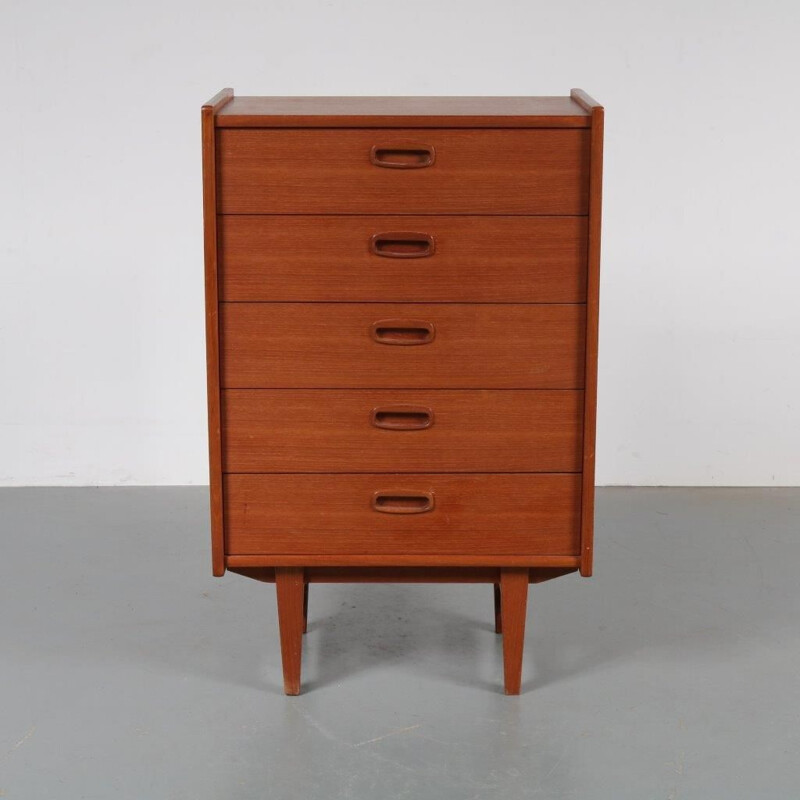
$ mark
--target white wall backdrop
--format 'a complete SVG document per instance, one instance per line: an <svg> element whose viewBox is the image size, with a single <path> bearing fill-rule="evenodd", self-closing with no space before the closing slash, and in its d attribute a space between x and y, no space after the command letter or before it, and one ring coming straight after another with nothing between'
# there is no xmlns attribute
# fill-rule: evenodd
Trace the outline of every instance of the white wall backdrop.
<svg viewBox="0 0 800 800"><path fill-rule="evenodd" d="M222 86L233 86L238 94L563 94L580 85L607 107L605 216L602 283L598 482L602 484L800 485L800 104L796 95L800 63L800 4L787 0L647 3L636 0L533 2L449 0L264 0L222 3L197 0L40 2L4 0L0 25L3 106L0 229L0 484L199 484L207 482L206 462L199 106Z"/></svg>

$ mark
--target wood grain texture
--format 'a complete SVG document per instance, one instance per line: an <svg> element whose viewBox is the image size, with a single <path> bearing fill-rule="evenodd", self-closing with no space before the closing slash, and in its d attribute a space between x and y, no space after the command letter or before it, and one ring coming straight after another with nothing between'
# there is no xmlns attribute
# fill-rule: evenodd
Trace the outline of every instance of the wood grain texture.
<svg viewBox="0 0 800 800"><path fill-rule="evenodd" d="M218 211L227 214L523 214L586 215L588 208L589 131L585 130L448 130L412 129L382 130L246 130L218 129L217 134L218 168ZM435 161L432 167L417 169L384 169L370 163L371 148L385 144L427 145L435 149Z"/></svg>
<svg viewBox="0 0 800 800"><path fill-rule="evenodd" d="M391 390L224 390L223 395L223 423L225 431L224 471L236 473L308 472L581 472L583 395L579 390ZM421 430L378 429L370 422L374 409L399 409L398 419L403 420L403 408L429 408L433 424Z"/></svg>
<svg viewBox="0 0 800 800"><path fill-rule="evenodd" d="M300 692L301 651L310 582L485 582L495 585L495 628L503 633L505 691L520 692L528 586L576 571L592 573L603 108L581 89L561 98L235 98L225 89L202 108L212 550L214 575L229 570L276 585L286 694Z"/></svg>
<svg viewBox="0 0 800 800"><path fill-rule="evenodd" d="M304 579L307 585L311 583L479 583L496 584L499 592L500 569L496 567L402 567L383 566L379 567L323 567L310 567L304 570ZM576 568L531 567L529 571L529 583L541 583L576 571ZM229 567L229 571L263 582L275 583L275 567Z"/></svg>
<svg viewBox="0 0 800 800"><path fill-rule="evenodd" d="M588 115L581 105L567 97L265 97L239 96L216 119L218 127L445 127L589 127Z"/></svg>
<svg viewBox="0 0 800 800"><path fill-rule="evenodd" d="M584 305L329 304L223 303L221 307L222 347L222 379L224 388L513 388L582 389L584 377ZM379 320L412 318L435 325L435 339L429 344L405 347L377 344L370 336L370 326Z"/></svg>
<svg viewBox="0 0 800 800"><path fill-rule="evenodd" d="M204 233L206 344L209 462L212 571L215 576L223 576L225 571L223 518L221 434L220 404L218 298L216 207L216 173L214 117L233 97L233 89L224 89L201 108Z"/></svg>
<svg viewBox="0 0 800 800"><path fill-rule="evenodd" d="M579 88L573 88L570 93L570 99L573 103L578 105L590 118L589 123L589 127L591 127L591 119L596 108L601 108L600 104L583 90Z"/></svg>
<svg viewBox="0 0 800 800"><path fill-rule="evenodd" d="M593 569L593 544L594 522L596 420L599 311L599 282L601 247L602 193L604 108L581 90L573 90L572 97L591 112L592 127L591 134L589 244L587 270L587 282L585 388L582 506L581 521L581 576L591 576Z"/></svg>
<svg viewBox="0 0 800 800"><path fill-rule="evenodd" d="M305 585L302 567L278 567L275 571L276 590L285 695L300 695L302 642L304 623L304 595Z"/></svg>
<svg viewBox="0 0 800 800"><path fill-rule="evenodd" d="M521 678L529 578L528 570L524 568L504 567L501 571L500 589L501 599L505 695L519 695L521 687Z"/></svg>
<svg viewBox="0 0 800 800"><path fill-rule="evenodd" d="M577 570L580 564L580 555L542 555L448 554L344 554L332 555L313 553L299 554L252 554L244 555L234 554L225 556L228 570L263 568L272 568L279 566L374 567L426 567L525 566L531 568Z"/></svg>
<svg viewBox="0 0 800 800"><path fill-rule="evenodd" d="M265 554L408 554L577 555L579 544L580 475L505 474L455 475L437 474L381 475L227 475L225 481L227 503L225 511L228 548L230 555ZM432 493L436 501L432 512L407 514L375 513L370 504L375 491Z"/></svg>
<svg viewBox="0 0 800 800"><path fill-rule="evenodd" d="M579 303L586 300L587 221L585 217L455 216L349 216L223 215L219 219L221 299L231 301L369 301ZM370 252L371 237L385 231L416 232L433 236L435 252L429 257L394 260Z"/></svg>

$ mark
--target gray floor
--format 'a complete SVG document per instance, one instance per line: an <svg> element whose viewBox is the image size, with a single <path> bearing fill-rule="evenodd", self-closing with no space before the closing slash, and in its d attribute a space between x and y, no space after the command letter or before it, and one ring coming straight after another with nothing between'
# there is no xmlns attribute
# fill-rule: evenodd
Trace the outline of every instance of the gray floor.
<svg viewBox="0 0 800 800"><path fill-rule="evenodd" d="M509 798L792 800L800 796L800 490L612 489L598 493L596 577L587 581L573 575L531 589L522 697L501 695L501 641L492 631L492 594L488 586L312 586L311 623L304 650L304 695L283 697L273 587L232 575L217 580L209 576L205 490L188 488L136 489L9 489L0 491L2 545L0 685L0 796L9 800L288 798L436 799Z"/></svg>

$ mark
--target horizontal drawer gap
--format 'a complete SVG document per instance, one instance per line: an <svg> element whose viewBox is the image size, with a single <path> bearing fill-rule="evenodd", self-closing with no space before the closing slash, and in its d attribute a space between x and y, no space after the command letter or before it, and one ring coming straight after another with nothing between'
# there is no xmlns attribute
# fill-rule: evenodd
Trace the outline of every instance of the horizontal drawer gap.
<svg viewBox="0 0 800 800"><path fill-rule="evenodd" d="M396 476L400 479L421 475L540 475L556 476L581 475L582 471L569 472L535 471L515 471L493 470L489 472L485 470L448 470L444 471L428 470L424 472L400 472L389 470L379 471L375 470L361 471L328 471L321 472L317 471L299 472L265 472L261 471L243 472L223 472L222 475L259 475L267 478L274 475L328 475L332 476L355 475L359 476L372 475L391 475Z"/></svg>
<svg viewBox="0 0 800 800"><path fill-rule="evenodd" d="M350 557L373 557L380 558L390 567L394 561L399 562L411 559L415 560L431 557L461 559L463 556L445 552L427 552L423 554L376 554L366 551L348 553L339 555L331 554L309 553L308 557L315 560L322 558L333 561L338 559L345 560ZM564 553L555 552L542 555L537 554L527 555L523 553L508 555L483 554L474 556L465 553L463 558L469 558L478 561L484 559L507 559L511 561L522 558L533 560L546 561L550 559L580 559L575 553ZM277 559L288 558L296 559L303 558L306 554L280 553L238 552L226 554L227 558L258 558L267 561L273 558ZM491 535L491 531L487 530L486 535Z"/></svg>
<svg viewBox="0 0 800 800"><path fill-rule="evenodd" d="M341 216L345 217L354 216L393 216L460 217L498 217L543 218L588 217L588 214L516 214L505 211L496 213L476 212L461 212L453 211L429 213L394 211L390 212L368 213L363 211L351 212L334 212L315 211L311 212L271 212L267 213L249 212L245 213L217 212L217 217L233 216L250 217L268 216L273 217L282 217L289 216L296 217L319 216L332 217Z"/></svg>
<svg viewBox="0 0 800 800"><path fill-rule="evenodd" d="M287 391L291 390L302 391L390 391L394 390L401 391L490 391L494 392L515 391L584 391L583 385L566 388L562 386L552 387L485 387L463 386L440 386L436 387L422 386L327 386L251 386L221 385L220 390L253 391Z"/></svg>
<svg viewBox="0 0 800 800"><path fill-rule="evenodd" d="M546 556L526 555L500 556L488 555L484 559L491 561L506 561L512 563L516 560L541 561L545 563L551 560L566 560L564 566L579 562L580 558L573 553L553 553ZM345 554L340 558L334 555L324 554L310 554L311 564L321 560L333 562L340 561L345 562L350 558L379 558L382 565L391 566L395 561L394 554L380 554L376 555L366 552L353 552ZM278 563L284 559L298 560L304 558L303 554L297 555L291 554L264 554L256 552L252 553L228 553L228 559L249 558L256 558L261 559L266 563L273 559ZM421 560L433 558L456 561L460 558L446 551L440 552L421 553L417 559L411 558L407 560ZM481 563L484 558L476 558L473 563ZM402 561L397 563L402 565Z"/></svg>
<svg viewBox="0 0 800 800"><path fill-rule="evenodd" d="M460 122L458 116L438 115L447 118L446 124L426 122L420 118L427 115L413 115L415 122L407 124L397 124L397 115L387 114L390 119L386 123L370 122L365 118L378 115L352 115L359 118L352 121L337 121L335 125L327 122L326 118L335 116L338 120L347 115L333 114L319 115L319 122L316 115L308 114L288 114L275 116L299 116L309 118L315 118L313 123L286 125L277 123L271 124L258 124L242 123L239 119L259 115L246 113L236 114L215 114L215 128L245 129L249 131L300 131L321 132L335 130L351 130L366 129L379 131L387 128L399 130L411 130L420 129L440 131L454 130L497 131L540 130L567 131L592 127L590 115L576 116L567 123L555 125L543 125L537 124L535 115L525 116L521 114L519 124L494 125L491 119L494 115L487 115L488 119L487 123L476 123L474 119L482 116L478 114L465 115L470 119ZM551 114L552 117L571 116L567 115ZM510 117L515 115L498 115Z"/></svg>
<svg viewBox="0 0 800 800"><path fill-rule="evenodd" d="M299 387L295 386L241 386L229 387L223 386L221 390L231 389L238 392L370 392L390 392L394 391L401 392L468 392L582 392L584 389L566 389L562 386L556 389L528 389L524 387L517 389L512 386L507 386L500 389L494 389L490 387L470 387L466 389L450 389L439 386L424 387L424 386L408 389L398 386L394 388L382 386L361 386L349 389L338 386Z"/></svg>
<svg viewBox="0 0 800 800"><path fill-rule="evenodd" d="M363 301L341 300L329 300L229 300L219 301L219 305L237 305L241 304L254 305L294 304L301 305L364 305L387 304L420 305L433 305L446 306L451 305L470 306L510 305L525 306L586 306L586 302L569 303L547 302L521 302L516 300L476 302L455 300L451 301L407 300L367 300Z"/></svg>
<svg viewBox="0 0 800 800"><path fill-rule="evenodd" d="M545 214L466 212L419 213L413 212L338 212L318 212L239 212L235 213L225 212L216 212L216 217L278 217L292 216L303 217L334 217L338 216L347 217L364 217L372 219L390 218L397 216L411 217L415 216L426 217L445 217L450 216L462 218L471 218L469 217L492 219L507 217L517 220L532 219L580 219L588 217L588 214Z"/></svg>

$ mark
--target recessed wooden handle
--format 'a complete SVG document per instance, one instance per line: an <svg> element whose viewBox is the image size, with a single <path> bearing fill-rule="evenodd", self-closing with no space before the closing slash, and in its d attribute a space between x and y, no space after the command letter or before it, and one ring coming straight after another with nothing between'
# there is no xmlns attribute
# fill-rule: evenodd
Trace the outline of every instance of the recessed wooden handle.
<svg viewBox="0 0 800 800"><path fill-rule="evenodd" d="M435 151L433 146L413 143L391 143L380 145L376 145L371 148L370 159L372 164L379 167L399 169L407 169L424 168L433 165L435 158Z"/></svg>
<svg viewBox="0 0 800 800"><path fill-rule="evenodd" d="M430 407L407 405L394 405L374 408L371 413L371 424L375 427L387 430L407 431L428 429L433 423L435 417Z"/></svg>
<svg viewBox="0 0 800 800"><path fill-rule="evenodd" d="M401 319L387 319L374 322L370 328L370 336L376 342L381 344L406 346L427 344L433 341L435 337L435 326L431 323L423 320Z"/></svg>
<svg viewBox="0 0 800 800"><path fill-rule="evenodd" d="M424 233L410 232L385 232L373 235L370 242L370 249L373 254L384 257L393 258L417 258L433 256L435 249L435 244L433 236Z"/></svg>
<svg viewBox="0 0 800 800"><path fill-rule="evenodd" d="M433 510L435 503L433 492L423 492L404 490L381 490L374 493L372 500L372 509L381 513L408 514L425 513Z"/></svg>

